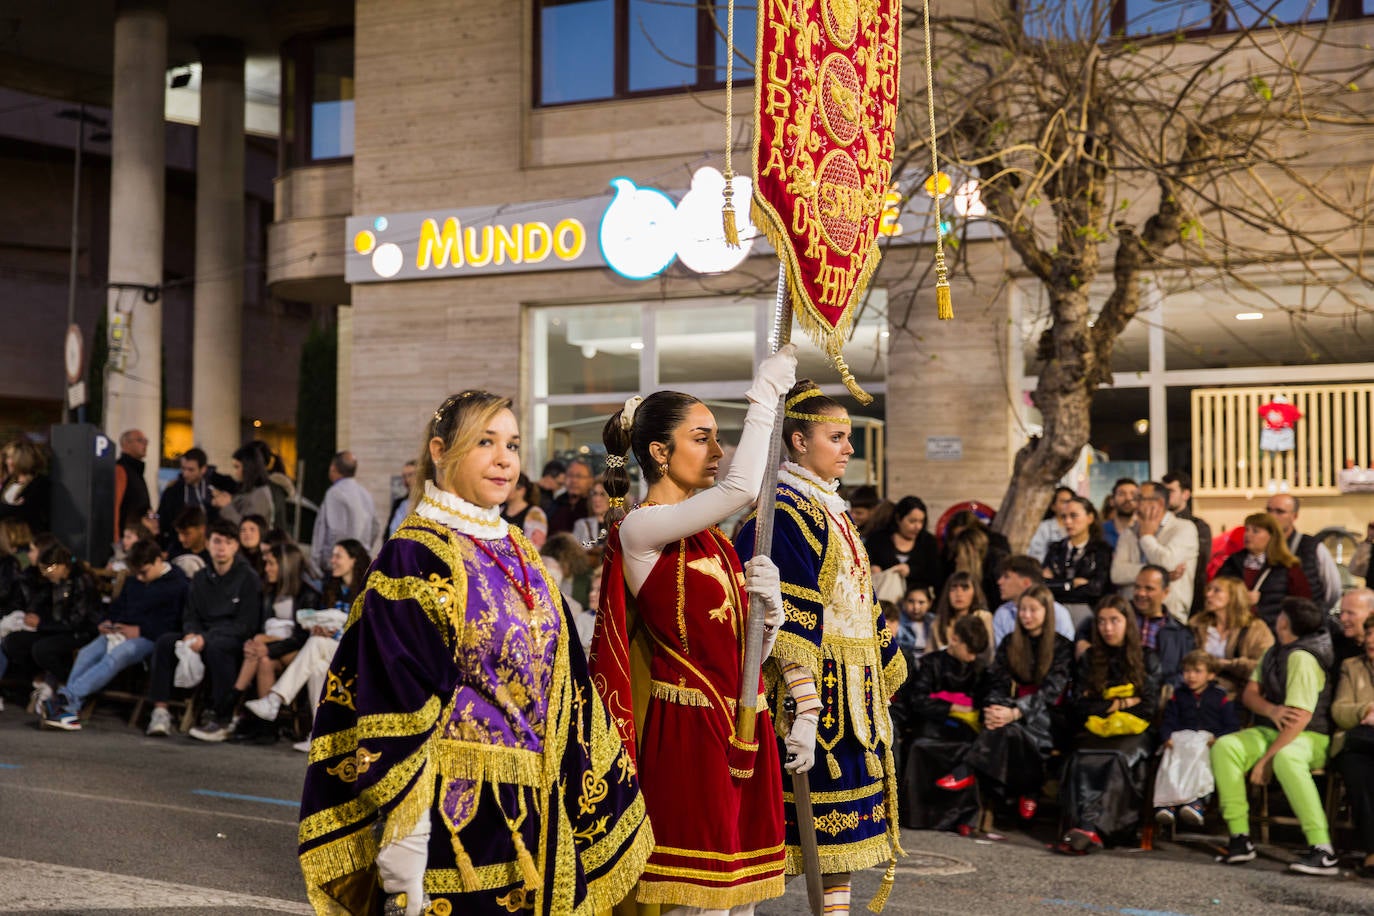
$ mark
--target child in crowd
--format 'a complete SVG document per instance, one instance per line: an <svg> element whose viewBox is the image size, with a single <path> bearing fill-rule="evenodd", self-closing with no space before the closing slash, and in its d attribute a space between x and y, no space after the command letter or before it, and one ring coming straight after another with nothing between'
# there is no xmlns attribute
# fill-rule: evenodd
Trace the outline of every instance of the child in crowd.
<svg viewBox="0 0 1374 916"><path fill-rule="evenodd" d="M1209 748L1217 738L1238 731L1239 723L1236 707L1216 681L1215 673L1216 661L1206 650L1198 649L1187 654L1182 661L1182 688L1175 692L1165 707L1161 729L1164 750L1155 789L1155 820L1162 826L1171 826L1177 820L1192 828L1200 828L1204 822L1205 804L1214 787L1209 758ZM1196 773L1202 779L1185 781L1193 785L1191 790L1186 790L1172 779L1161 778L1170 773L1183 775ZM1190 795L1199 788L1204 788L1203 793L1192 798L1179 798L1180 792Z"/></svg>
<svg viewBox="0 0 1374 916"><path fill-rule="evenodd" d="M931 609L933 602L931 591L923 586L909 589L904 596L900 605L901 617L897 632L898 645L908 656L909 662L933 648Z"/></svg>

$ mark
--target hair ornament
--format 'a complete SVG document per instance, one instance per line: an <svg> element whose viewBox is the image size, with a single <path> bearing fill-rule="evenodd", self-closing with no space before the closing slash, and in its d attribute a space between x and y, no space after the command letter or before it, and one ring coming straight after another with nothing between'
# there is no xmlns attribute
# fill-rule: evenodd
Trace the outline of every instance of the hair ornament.
<svg viewBox="0 0 1374 916"><path fill-rule="evenodd" d="M609 497L608 500L609 507L613 509L621 509L625 507L626 501L625 497L621 496Z"/></svg>
<svg viewBox="0 0 1374 916"><path fill-rule="evenodd" d="M608 455L606 459L606 468L624 468L627 464L627 460L625 456L617 455Z"/></svg>
<svg viewBox="0 0 1374 916"><path fill-rule="evenodd" d="M785 403L785 409L790 410L800 403L806 400L817 397L824 397L823 392L817 387L811 387L788 399Z"/></svg>
<svg viewBox="0 0 1374 916"><path fill-rule="evenodd" d="M790 410L784 410L784 417L789 419L819 423L830 423L844 425L853 425L849 415L829 415L801 413Z"/></svg>
<svg viewBox="0 0 1374 916"><path fill-rule="evenodd" d="M620 421L621 428L626 431L632 430L633 425L633 420L635 412L644 399L643 397L636 395L627 399L624 404Z"/></svg>

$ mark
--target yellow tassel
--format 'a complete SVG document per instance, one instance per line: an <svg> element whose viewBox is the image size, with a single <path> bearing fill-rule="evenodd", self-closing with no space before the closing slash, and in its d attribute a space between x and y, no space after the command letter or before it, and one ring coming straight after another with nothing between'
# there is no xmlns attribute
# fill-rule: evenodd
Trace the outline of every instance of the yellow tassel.
<svg viewBox="0 0 1374 916"><path fill-rule="evenodd" d="M828 752L827 755L827 765L830 776L832 780L836 780L840 779L842 774L838 762L833 754Z"/></svg>
<svg viewBox="0 0 1374 916"><path fill-rule="evenodd" d="M460 878L462 890L471 892L479 889L479 879L474 864L455 833L452 837L452 845Z"/></svg>
<svg viewBox="0 0 1374 916"><path fill-rule="evenodd" d="M866 752L865 757L866 764L869 775L874 778L881 778L883 775L881 763L875 753L871 750Z"/></svg>
<svg viewBox="0 0 1374 916"><path fill-rule="evenodd" d="M937 316L939 320L950 320L953 318L951 289L948 283L936 286L937 312Z"/></svg>
<svg viewBox="0 0 1374 916"><path fill-rule="evenodd" d="M870 901L867 907L870 912L879 913L883 911L895 882L896 862L895 857L890 860L886 871L878 890Z"/></svg>
<svg viewBox="0 0 1374 916"><path fill-rule="evenodd" d="M536 869L534 861L519 832L513 829L512 835L517 855L517 861L527 890L539 890L541 883L541 879Z"/></svg>
<svg viewBox="0 0 1374 916"><path fill-rule="evenodd" d="M741 246L736 221L736 213L732 202L733 194L733 175L727 174L725 178L725 186L723 191L724 203L722 211L724 238L727 246L737 250Z"/></svg>
<svg viewBox="0 0 1374 916"><path fill-rule="evenodd" d="M836 350L831 355L831 360L840 374L842 381L853 397L862 405L867 405L873 402L873 396L864 391L852 374L840 351Z"/></svg>

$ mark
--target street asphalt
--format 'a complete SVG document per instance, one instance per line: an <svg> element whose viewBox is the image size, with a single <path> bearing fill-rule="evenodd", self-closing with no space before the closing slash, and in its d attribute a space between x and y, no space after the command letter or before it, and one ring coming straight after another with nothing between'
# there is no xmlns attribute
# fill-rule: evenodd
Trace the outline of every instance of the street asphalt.
<svg viewBox="0 0 1374 916"><path fill-rule="evenodd" d="M101 708L80 734L38 730L35 719L12 703L0 715L0 914L135 916L309 914L295 856L296 807L306 758L285 742L271 746L205 745L184 737L153 739L126 725L127 709ZM1310 878L1285 872L1291 849L1266 847L1260 860L1240 869L1214 865L1203 840L1192 844L1159 843L1154 851L1113 850L1082 858L1064 858L1045 851L1053 824L1040 823L1031 837L1013 830L1001 841L906 830L905 851L887 914L969 914L993 916L1088 913L1145 916L1314 913L1374 914L1374 884L1344 872L1340 878ZM806 913L804 883L792 881L784 898L761 905L760 916ZM856 876L853 911L859 914L879 884L881 869Z"/></svg>

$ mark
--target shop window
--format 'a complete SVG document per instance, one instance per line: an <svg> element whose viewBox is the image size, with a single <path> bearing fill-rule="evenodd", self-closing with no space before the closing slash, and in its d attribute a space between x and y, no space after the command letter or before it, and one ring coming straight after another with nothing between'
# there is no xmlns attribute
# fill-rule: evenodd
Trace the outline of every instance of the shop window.
<svg viewBox="0 0 1374 916"><path fill-rule="evenodd" d="M697 3L680 0L536 0L536 105L553 105L720 87L725 82L727 10L724 0L707 0ZM735 0L735 78L742 82L751 82L757 17L755 0Z"/></svg>
<svg viewBox="0 0 1374 916"><path fill-rule="evenodd" d="M282 84L282 153L287 167L351 158L354 151L354 40L352 34L329 33L322 35L296 37L287 43L283 51Z"/></svg>

